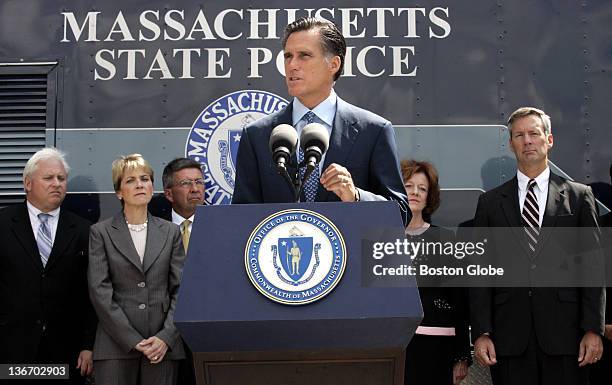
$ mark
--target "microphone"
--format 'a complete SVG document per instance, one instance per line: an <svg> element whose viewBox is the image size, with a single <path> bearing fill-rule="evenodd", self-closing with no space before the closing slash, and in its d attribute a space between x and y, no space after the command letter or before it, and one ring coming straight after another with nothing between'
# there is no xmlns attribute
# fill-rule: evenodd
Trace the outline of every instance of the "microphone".
<svg viewBox="0 0 612 385"><path fill-rule="evenodd" d="M329 132L324 126L318 123L309 123L303 129L300 138L300 143L301 147L304 152L304 160L308 170L313 170L321 160L323 154L327 151L329 144Z"/></svg>
<svg viewBox="0 0 612 385"><path fill-rule="evenodd" d="M279 173L286 173L286 164L288 164L292 155L296 150L298 141L298 137L296 129L290 125L286 124L280 124L273 129L270 135L269 146L273 159L277 166Z"/></svg>

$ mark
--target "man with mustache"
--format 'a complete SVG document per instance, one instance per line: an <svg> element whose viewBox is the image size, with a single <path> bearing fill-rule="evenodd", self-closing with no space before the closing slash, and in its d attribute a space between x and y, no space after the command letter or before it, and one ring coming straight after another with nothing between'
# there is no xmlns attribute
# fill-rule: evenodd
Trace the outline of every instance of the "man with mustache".
<svg viewBox="0 0 612 385"><path fill-rule="evenodd" d="M192 159L186 158L176 158L167 164L163 171L162 178L164 189L164 194L166 198L172 205L171 215L168 219L179 226L182 234L185 253L187 253L192 226L194 220L196 207L204 204L204 199L205 185L200 163ZM184 344L187 358L180 363L179 372L179 384L190 385L195 385L195 377L192 359L192 354L187 345L188 344Z"/></svg>

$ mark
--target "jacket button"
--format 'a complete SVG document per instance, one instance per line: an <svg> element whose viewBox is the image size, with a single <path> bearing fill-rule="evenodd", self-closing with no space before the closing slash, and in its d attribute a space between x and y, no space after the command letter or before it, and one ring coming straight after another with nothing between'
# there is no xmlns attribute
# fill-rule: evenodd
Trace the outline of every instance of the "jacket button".
<svg viewBox="0 0 612 385"><path fill-rule="evenodd" d="M531 270L535 270L537 266L535 265L537 264L532 264L531 266Z"/></svg>
<svg viewBox="0 0 612 385"><path fill-rule="evenodd" d="M138 285L138 287L143 288L146 286L145 282L139 282Z"/></svg>
<svg viewBox="0 0 612 385"><path fill-rule="evenodd" d="M140 304L138 307L139 309L144 310L146 307L146 305L144 304Z"/></svg>

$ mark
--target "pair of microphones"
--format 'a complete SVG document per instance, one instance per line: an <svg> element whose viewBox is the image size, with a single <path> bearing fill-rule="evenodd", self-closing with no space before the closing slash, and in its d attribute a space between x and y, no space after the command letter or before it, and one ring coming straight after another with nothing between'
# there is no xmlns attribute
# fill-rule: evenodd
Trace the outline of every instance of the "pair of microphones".
<svg viewBox="0 0 612 385"><path fill-rule="evenodd" d="M295 175L292 177L289 172L287 167L291 162L291 158L296 151L298 146L298 137L297 130L292 126L288 124L281 124L277 126L272 130L269 141L269 146L273 160L277 167L277 172L284 177L293 188L294 194L295 202L299 202L302 189L305 182L319 164L329 145L329 132L324 126L318 123L308 123L302 130L299 140L300 146L304 155L304 164L298 164ZM299 178L299 167L304 165L307 166L302 179Z"/></svg>

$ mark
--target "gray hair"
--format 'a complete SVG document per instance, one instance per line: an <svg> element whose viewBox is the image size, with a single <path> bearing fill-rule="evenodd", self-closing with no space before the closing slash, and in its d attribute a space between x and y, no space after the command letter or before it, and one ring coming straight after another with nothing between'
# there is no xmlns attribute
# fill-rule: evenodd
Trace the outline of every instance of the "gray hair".
<svg viewBox="0 0 612 385"><path fill-rule="evenodd" d="M36 171L39 162L45 160L57 160L61 162L67 174L70 172L70 168L65 158L67 156L63 152L55 148L51 147L47 147L38 151L30 157L25 166L23 172L23 178L29 177L33 173Z"/></svg>
<svg viewBox="0 0 612 385"><path fill-rule="evenodd" d="M517 119L531 115L539 116L541 118L544 128L544 133L547 135L551 134L551 121L550 117L544 111L534 107L521 107L512 113L509 118L507 124L510 133L511 135L512 125Z"/></svg>

